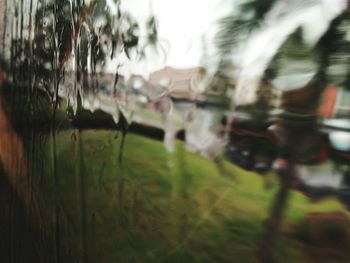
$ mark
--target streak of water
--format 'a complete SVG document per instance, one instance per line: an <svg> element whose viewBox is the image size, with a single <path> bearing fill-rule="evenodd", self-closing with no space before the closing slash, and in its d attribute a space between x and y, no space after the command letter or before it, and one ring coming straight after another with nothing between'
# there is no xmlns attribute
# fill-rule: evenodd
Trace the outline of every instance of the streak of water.
<svg viewBox="0 0 350 263"><path fill-rule="evenodd" d="M256 94L262 78L269 65L289 36L299 28L302 28L302 37L304 44L308 50L312 50L317 42L327 30L331 21L343 11L347 8L347 2L343 0L333 1L321 0L319 1L277 1L271 9L266 15L265 19L259 27L251 33L251 35L240 52L242 53L238 58L238 63L240 70L234 101L237 105L244 104L248 104L256 101ZM286 84L277 86L277 88L293 89L304 87L315 76L317 68L316 63L307 64L302 60L295 62L299 65L295 68L290 68L286 74L288 78L292 78L286 86ZM299 82L296 87L295 82Z"/></svg>

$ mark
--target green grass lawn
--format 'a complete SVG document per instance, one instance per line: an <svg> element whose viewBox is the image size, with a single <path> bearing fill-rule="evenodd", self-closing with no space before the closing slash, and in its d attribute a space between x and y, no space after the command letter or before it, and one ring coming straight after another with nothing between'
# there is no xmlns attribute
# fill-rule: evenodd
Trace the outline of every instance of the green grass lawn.
<svg viewBox="0 0 350 263"><path fill-rule="evenodd" d="M40 146L39 157L34 169L44 176L37 176L43 198L43 204L49 211L52 226L59 220L59 240L63 262L73 262L86 259L91 262L257 262L255 255L263 230L264 222L268 215L269 207L278 188L273 173L264 178L253 173L245 171L225 161L216 163L186 150L182 142L177 142L174 154L168 154L161 142L130 134L126 138L122 163L118 160L121 139L112 131L101 131L89 130L80 132L71 130L58 133L55 140L56 148L51 138L47 138L46 142ZM317 262L308 253L307 246L294 237L293 226L311 212L320 211L341 211L348 214L343 206L336 200L329 199L316 203L312 203L300 193L292 192L289 201L289 206L285 213L283 233L276 246L276 251L279 262ZM348 262L349 256L340 259L339 262ZM264 187L268 181L272 182L270 188ZM342 254L347 254L345 250L338 250ZM335 262L324 258L325 262ZM54 215L59 211L59 217Z"/></svg>

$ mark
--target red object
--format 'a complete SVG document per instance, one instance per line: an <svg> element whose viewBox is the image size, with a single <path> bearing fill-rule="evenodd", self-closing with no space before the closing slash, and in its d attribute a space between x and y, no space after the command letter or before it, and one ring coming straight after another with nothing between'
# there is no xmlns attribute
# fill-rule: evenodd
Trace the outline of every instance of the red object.
<svg viewBox="0 0 350 263"><path fill-rule="evenodd" d="M319 116L323 117L328 118L333 116L334 108L336 103L337 95L339 91L339 88L335 86L330 86L332 87L327 87L323 93L322 100L318 113L319 113Z"/></svg>

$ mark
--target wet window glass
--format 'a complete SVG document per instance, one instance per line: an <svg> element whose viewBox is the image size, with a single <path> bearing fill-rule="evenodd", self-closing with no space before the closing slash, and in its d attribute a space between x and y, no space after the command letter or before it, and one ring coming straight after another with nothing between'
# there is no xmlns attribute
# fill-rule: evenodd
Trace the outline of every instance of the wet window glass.
<svg viewBox="0 0 350 263"><path fill-rule="evenodd" d="M350 262L350 63L350 8L347 0L99 0L0 0L0 261L5 263L150 262Z"/></svg>

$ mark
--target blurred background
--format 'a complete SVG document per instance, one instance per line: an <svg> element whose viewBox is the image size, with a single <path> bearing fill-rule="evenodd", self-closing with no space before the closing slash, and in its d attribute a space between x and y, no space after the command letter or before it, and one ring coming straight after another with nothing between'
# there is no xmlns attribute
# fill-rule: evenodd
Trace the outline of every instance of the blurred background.
<svg viewBox="0 0 350 263"><path fill-rule="evenodd" d="M12 263L23 262L332 262L350 262L350 231L350 11L348 0L48 0L0 0L0 261Z"/></svg>

